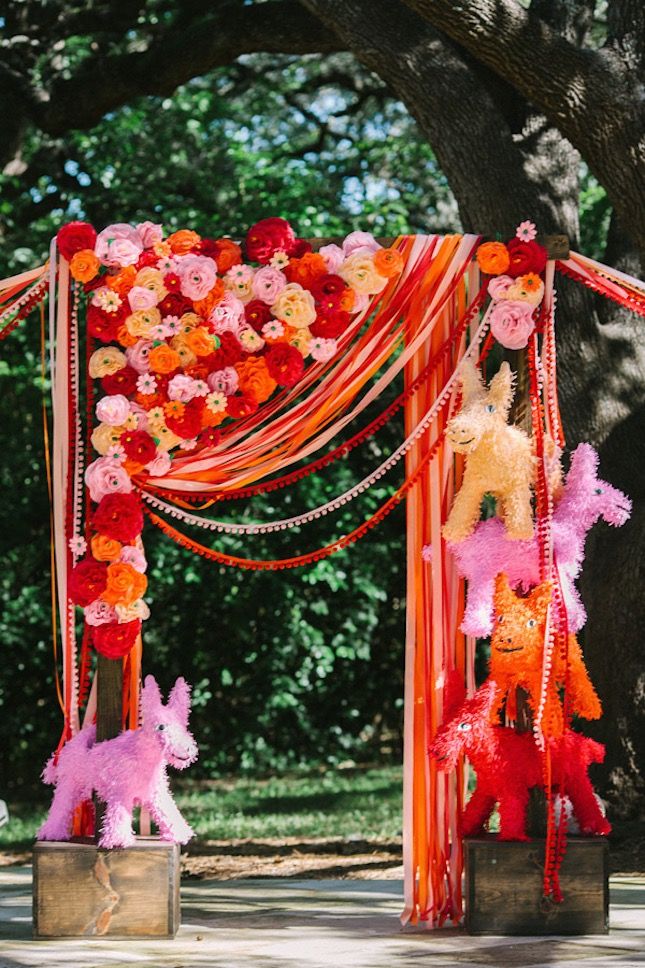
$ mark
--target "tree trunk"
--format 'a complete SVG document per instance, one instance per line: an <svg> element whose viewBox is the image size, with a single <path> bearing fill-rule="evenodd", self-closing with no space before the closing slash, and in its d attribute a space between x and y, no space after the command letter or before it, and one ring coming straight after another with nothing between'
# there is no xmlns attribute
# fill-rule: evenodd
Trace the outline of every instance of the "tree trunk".
<svg viewBox="0 0 645 968"><path fill-rule="evenodd" d="M633 520L617 532L602 524L591 534L582 590L590 617L582 639L590 671L605 706L605 715L598 725L583 727L607 744L608 754L602 789L625 815L633 815L643 805L645 680L642 661L643 603L637 563L642 559L644 522L642 472L645 459L642 431L644 359L641 322L610 306L602 306L602 321L593 293L559 276L557 318L560 401L569 449L586 439L600 449L602 476L627 492L634 500ZM567 232L574 247L578 236L578 155L568 142L515 92L480 67L416 15L381 0L373 0L366 18L363 3L341 0L306 0L306 5L338 34L361 62L385 80L406 105L432 145L456 197L464 230L511 235L520 220L533 218L543 232Z"/></svg>

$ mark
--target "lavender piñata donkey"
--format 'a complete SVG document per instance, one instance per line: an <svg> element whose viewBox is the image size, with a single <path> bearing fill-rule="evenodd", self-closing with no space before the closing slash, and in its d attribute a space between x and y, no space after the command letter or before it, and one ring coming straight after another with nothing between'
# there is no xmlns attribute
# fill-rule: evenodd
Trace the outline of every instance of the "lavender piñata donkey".
<svg viewBox="0 0 645 968"><path fill-rule="evenodd" d="M182 770L196 760L198 752L196 742L187 728L190 708L190 690L183 677L176 680L167 704L163 704L159 688L154 678L148 675L141 693L143 726L133 731L125 731L115 738L96 743L96 726L85 727L63 747L55 764L53 756L44 768L43 779L56 787L49 815L37 835L40 840L68 840L75 807L94 793L107 804L98 845L107 848L131 846L135 841L132 829L132 811L136 803L146 807L157 825L162 839L185 844L194 834L180 813L170 793L166 768L168 764Z"/></svg>

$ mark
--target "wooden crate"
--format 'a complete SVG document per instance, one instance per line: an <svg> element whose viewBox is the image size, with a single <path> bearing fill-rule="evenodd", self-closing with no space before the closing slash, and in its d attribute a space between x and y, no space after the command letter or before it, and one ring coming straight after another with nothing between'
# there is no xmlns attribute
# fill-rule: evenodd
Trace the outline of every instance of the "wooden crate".
<svg viewBox="0 0 645 968"><path fill-rule="evenodd" d="M544 859L544 839L525 842L502 842L491 838L465 839L466 897L466 929L469 934L516 935L563 935L606 934L609 928L608 845L605 838L570 838L560 872L563 903L556 904L542 896L542 883Z"/></svg>
<svg viewBox="0 0 645 968"><path fill-rule="evenodd" d="M111 937L174 938L180 924L179 871L179 847L152 837L140 837L133 848L105 850L90 842L37 842L33 854L33 930L35 938L68 937Z"/></svg>

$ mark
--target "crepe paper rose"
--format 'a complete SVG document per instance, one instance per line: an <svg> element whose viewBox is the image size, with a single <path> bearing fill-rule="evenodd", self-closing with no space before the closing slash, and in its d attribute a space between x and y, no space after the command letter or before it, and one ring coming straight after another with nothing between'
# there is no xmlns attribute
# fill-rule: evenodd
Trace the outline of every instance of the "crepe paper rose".
<svg viewBox="0 0 645 968"><path fill-rule="evenodd" d="M154 459L144 466L150 476L157 477L166 476L172 465L172 461L168 453L164 452L158 454Z"/></svg>
<svg viewBox="0 0 645 968"><path fill-rule="evenodd" d="M163 230L161 225L149 221L145 221L136 225L136 229L141 239L144 249L151 249L156 244L161 242L163 238Z"/></svg>
<svg viewBox="0 0 645 968"><path fill-rule="evenodd" d="M145 266L137 271L133 284L133 288L144 288L149 290L155 294L157 298L155 304L164 300L168 295L168 289L165 283L165 278L163 274L157 267L151 266Z"/></svg>
<svg viewBox="0 0 645 968"><path fill-rule="evenodd" d="M199 300L205 298L214 285L217 279L217 268L213 259L201 255L189 254L178 260L178 273L180 277L180 290L183 295L192 300Z"/></svg>
<svg viewBox="0 0 645 968"><path fill-rule="evenodd" d="M535 224L528 220L519 224L516 230L516 237L522 241L527 242L534 240L537 235L537 230Z"/></svg>
<svg viewBox="0 0 645 968"><path fill-rule="evenodd" d="M79 535L74 535L68 542L68 546L73 556L78 557L82 556L87 551L87 542L85 538Z"/></svg>
<svg viewBox="0 0 645 968"><path fill-rule="evenodd" d="M113 623L117 621L117 614L115 608L101 599L97 599L84 608L84 619L87 625L95 627L108 623Z"/></svg>
<svg viewBox="0 0 645 968"><path fill-rule="evenodd" d="M140 539L137 544L124 546L121 553L121 561L129 564L142 574L146 572L148 566ZM165 459L167 454L163 454Z"/></svg>
<svg viewBox="0 0 645 968"><path fill-rule="evenodd" d="M313 336L325 339L335 339L341 336L347 327L350 321L350 314L341 310L337 310L323 315L318 315L315 322L311 325L311 332Z"/></svg>
<svg viewBox="0 0 645 968"><path fill-rule="evenodd" d="M193 306L196 312L204 319L208 319L215 306L221 301L226 291L223 279L217 278L215 284L203 299L193 301Z"/></svg>
<svg viewBox="0 0 645 968"><path fill-rule="evenodd" d="M241 346L234 333L228 331L221 334L220 341L220 346L212 355L210 359L213 369L221 369L233 365L241 359L243 355L243 351Z"/></svg>
<svg viewBox="0 0 645 968"><path fill-rule="evenodd" d="M518 278L509 290L509 295L512 294L512 298L529 302L536 307L541 302L544 294L544 283L537 274L529 273Z"/></svg>
<svg viewBox="0 0 645 968"><path fill-rule="evenodd" d="M254 271L249 265L241 264L232 267L226 274L224 278L224 284L226 289L232 292L244 303L248 302L252 297L252 286Z"/></svg>
<svg viewBox="0 0 645 968"><path fill-rule="evenodd" d="M404 264L403 256L398 249L392 247L388 248L380 248L374 254L373 261L377 272L381 275L387 278L394 278L402 272Z"/></svg>
<svg viewBox="0 0 645 968"><path fill-rule="evenodd" d="M79 221L72 221L62 226L57 233L56 240L58 250L69 263L77 252L89 249L94 250L97 235L96 231L90 223Z"/></svg>
<svg viewBox="0 0 645 968"><path fill-rule="evenodd" d="M488 287L488 292L490 296L494 301L509 298L508 293L514 282L513 278L507 275L499 275L489 280Z"/></svg>
<svg viewBox="0 0 645 968"><path fill-rule="evenodd" d="M88 558L80 562L70 571L68 579L68 594L72 601L79 606L87 606L101 595L107 584L107 566L103 563Z"/></svg>
<svg viewBox="0 0 645 968"><path fill-rule="evenodd" d="M105 456L97 459L88 465L85 472L85 482L89 489L91 500L97 503L108 493L129 493L132 489L131 480L121 464L109 457Z"/></svg>
<svg viewBox="0 0 645 968"><path fill-rule="evenodd" d="M136 263L143 249L143 244L140 236L136 229L125 223L116 223L107 227L98 234L94 248L95 253L103 264L112 267L126 267Z"/></svg>
<svg viewBox="0 0 645 968"><path fill-rule="evenodd" d="M236 419L248 416L258 410L259 405L257 399L251 395L243 394L228 397L227 408L230 416Z"/></svg>
<svg viewBox="0 0 645 968"><path fill-rule="evenodd" d="M327 274L327 265L324 259L319 253L310 252L305 254L299 259L292 259L289 265L285 270L285 274L289 282L296 282L303 286L303 288L312 289L315 281L320 277Z"/></svg>
<svg viewBox="0 0 645 968"><path fill-rule="evenodd" d="M168 374L179 368L181 361L179 354L165 343L155 346L150 350L148 358L150 370L156 373L164 374Z"/></svg>
<svg viewBox="0 0 645 968"><path fill-rule="evenodd" d="M269 305L262 300L256 299L246 304L244 309L246 323L253 328L256 332L260 332L265 324L272 319L272 315Z"/></svg>
<svg viewBox="0 0 645 968"><path fill-rule="evenodd" d="M246 237L246 253L249 260L266 265L277 250L285 251L289 256L293 251L296 240L295 234L291 226L284 218L272 217L261 220L250 228Z"/></svg>
<svg viewBox="0 0 645 968"><path fill-rule="evenodd" d="M324 362L332 358L337 353L337 342L333 339L327 339L315 338L310 341L309 350L312 358L318 362Z"/></svg>
<svg viewBox="0 0 645 968"><path fill-rule="evenodd" d="M101 380L101 386L107 394L122 394L126 396L132 395L136 388L136 383L138 376L137 371L127 365L114 373L104 376Z"/></svg>
<svg viewBox="0 0 645 968"><path fill-rule="evenodd" d="M154 341L142 339L137 341L134 345L126 349L126 357L128 365L134 369L139 374L147 374L150 369L149 355L154 346Z"/></svg>
<svg viewBox="0 0 645 968"><path fill-rule="evenodd" d="M135 493L123 494L109 494L102 499L92 516L92 525L97 531L122 543L130 542L140 534L143 529L143 515L140 498Z"/></svg>
<svg viewBox="0 0 645 968"><path fill-rule="evenodd" d="M176 415L166 412L166 423L169 430L178 437L184 440L195 438L199 433L201 429L201 409L203 406L203 399L196 398L185 405L179 404L184 407L183 413Z"/></svg>
<svg viewBox="0 0 645 968"><path fill-rule="evenodd" d="M206 406L212 413L217 414L226 410L227 403L226 394L222 391L215 390L206 396ZM235 373L236 380L238 379L236 370Z"/></svg>
<svg viewBox="0 0 645 968"><path fill-rule="evenodd" d="M128 331L132 336L139 338L149 337L153 328L161 324L161 314L158 308L152 307L153 308L140 309L133 312L126 319L125 324Z"/></svg>
<svg viewBox="0 0 645 968"><path fill-rule="evenodd" d="M167 389L169 400L174 401L179 401L186 403L193 399L196 395L195 386L195 381L190 377L183 374L177 374L169 381Z"/></svg>
<svg viewBox="0 0 645 968"><path fill-rule="evenodd" d="M79 282L86 283L91 281L99 273L100 263L92 249L84 249L75 253L70 260L70 273L73 279Z"/></svg>
<svg viewBox="0 0 645 968"><path fill-rule="evenodd" d="M378 273L375 267L373 257L370 253L366 254L356 251L347 258L339 270L340 277L359 294L372 295L382 291L387 283L387 279Z"/></svg>
<svg viewBox="0 0 645 968"><path fill-rule="evenodd" d="M329 301L330 308L335 309L339 307L343 295L347 287L345 282L338 274L332 273L327 273L317 278L312 284L311 291L317 303Z"/></svg>
<svg viewBox="0 0 645 968"><path fill-rule="evenodd" d="M139 599L128 605L118 603L115 607L116 616L119 623L129 623L130 621L137 620L141 621L146 620L150 617L150 608L143 599Z"/></svg>
<svg viewBox="0 0 645 968"><path fill-rule="evenodd" d="M309 326L316 319L316 310L313 296L309 291L304 289L297 283L289 283L281 293L271 308L273 316L291 326L299 328Z"/></svg>
<svg viewBox="0 0 645 968"><path fill-rule="evenodd" d="M477 261L482 272L491 275L499 275L507 273L510 263L510 256L507 247L501 242L494 241L481 244L478 248L476 255Z"/></svg>
<svg viewBox="0 0 645 968"><path fill-rule="evenodd" d="M174 254L185 254L192 250L201 240L200 236L192 230L183 229L175 232L168 236L166 240Z"/></svg>
<svg viewBox="0 0 645 968"><path fill-rule="evenodd" d="M320 247L319 253L325 261L328 273L336 274L345 259L345 254L342 248L334 243Z"/></svg>
<svg viewBox="0 0 645 968"><path fill-rule="evenodd" d="M156 455L156 445L151 435L145 431L136 429L123 433L120 440L128 459L144 465L153 460Z"/></svg>
<svg viewBox="0 0 645 968"><path fill-rule="evenodd" d="M104 343L114 342L117 338L119 327L122 321L120 311L108 313L99 308L98 306L90 305L87 310L86 320L87 330L90 335Z"/></svg>
<svg viewBox="0 0 645 968"><path fill-rule="evenodd" d="M294 329L288 334L288 342L290 346L294 347L299 351L303 358L308 356L309 352L309 347L312 337L312 335L309 329L305 327L306 328Z"/></svg>
<svg viewBox="0 0 645 968"><path fill-rule="evenodd" d="M123 545L118 541L101 534L94 534L91 540L91 551L93 556L97 561L106 562L111 562L119 559Z"/></svg>
<svg viewBox="0 0 645 968"><path fill-rule="evenodd" d="M280 292L284 289L287 283L287 278L283 272L268 265L265 265L256 271L252 279L251 284L252 293L255 298L268 306L272 305L275 301Z"/></svg>
<svg viewBox="0 0 645 968"><path fill-rule="evenodd" d="M97 652L107 658L114 659L123 658L131 651L141 630L141 622L139 619L120 624L108 623L94 627L92 631L92 644Z"/></svg>
<svg viewBox="0 0 645 968"><path fill-rule="evenodd" d="M102 456L106 456L112 447L119 444L121 435L125 428L123 427L114 427L104 424L99 424L93 431L91 437L91 442L94 449Z"/></svg>
<svg viewBox="0 0 645 968"><path fill-rule="evenodd" d="M122 304L122 299L118 294L106 286L101 286L93 291L89 304L95 306L107 313L116 313Z"/></svg>
<svg viewBox="0 0 645 968"><path fill-rule="evenodd" d="M260 403L266 402L276 388L278 382L270 375L265 358L259 357L252 357L247 360L236 365L239 381L240 390L245 394L251 395Z"/></svg>
<svg viewBox="0 0 645 968"><path fill-rule="evenodd" d="M120 296L124 298L135 282L137 271L134 265L124 267L114 274L109 273L103 277L106 285Z"/></svg>
<svg viewBox="0 0 645 968"><path fill-rule="evenodd" d="M262 327L261 334L266 341L276 340L282 337L285 331L284 325L277 320L271 319Z"/></svg>
<svg viewBox="0 0 645 968"><path fill-rule="evenodd" d="M111 426L117 426L123 424L127 418L130 412L130 405L128 400L123 394L116 394L104 397L97 402L95 410L96 416L98 420Z"/></svg>
<svg viewBox="0 0 645 968"><path fill-rule="evenodd" d="M547 250L534 240L526 242L514 237L508 244L508 248L510 263L507 271L509 276L516 277L529 273L540 273L545 270L547 259Z"/></svg>
<svg viewBox="0 0 645 968"><path fill-rule="evenodd" d="M144 594L147 587L147 578L129 564L125 562L115 562L107 566L107 584L101 595L102 599L115 607L117 604L130 605Z"/></svg>
<svg viewBox="0 0 645 968"><path fill-rule="evenodd" d="M105 376L111 375L126 366L127 360L123 352L116 347L111 346L107 346L97 350L91 355L88 366L89 374L92 379L99 379Z"/></svg>
<svg viewBox="0 0 645 968"><path fill-rule="evenodd" d="M300 380L304 371L304 362L301 354L298 349L283 343L272 346L267 352L264 358L267 366L268 372L278 385L285 387L292 387Z"/></svg>
<svg viewBox="0 0 645 968"><path fill-rule="evenodd" d="M368 251L374 253L381 247L372 234L372 233L361 231L354 231L347 236L342 244L343 252L346 258L356 251L363 249Z"/></svg>
<svg viewBox="0 0 645 968"><path fill-rule="evenodd" d="M218 337L215 336L202 326L199 326L185 335L185 343L188 347L198 358L209 356L213 352L216 347L215 341L219 342Z"/></svg>
<svg viewBox="0 0 645 968"><path fill-rule="evenodd" d="M237 336L243 348L249 353L256 354L263 348L265 341L255 330L250 327L242 327L238 333Z"/></svg>
<svg viewBox="0 0 645 968"><path fill-rule="evenodd" d="M212 247L206 254L210 255L215 261L219 272L223 274L227 272L233 265L239 264L242 260L242 251L239 245L229 238L218 238L214 243Z"/></svg>
<svg viewBox="0 0 645 968"><path fill-rule="evenodd" d="M158 442L157 446L160 451L167 452L177 446L181 441L182 437L177 434L164 424L156 428L155 435Z"/></svg>
<svg viewBox="0 0 645 968"><path fill-rule="evenodd" d="M210 315L209 320L216 334L222 334L228 332L234 333L238 331L245 318L245 308L243 303L231 292L227 292L222 299L219 304L215 307Z"/></svg>
<svg viewBox="0 0 645 968"><path fill-rule="evenodd" d="M159 299L155 291L144 287L135 285L128 293L128 300L130 307L133 312L155 308Z"/></svg>
<svg viewBox="0 0 645 968"><path fill-rule="evenodd" d="M493 337L505 348L514 350L523 348L527 345L529 337L534 330L533 309L530 303L508 300L504 300L495 304L490 314L490 327Z"/></svg>

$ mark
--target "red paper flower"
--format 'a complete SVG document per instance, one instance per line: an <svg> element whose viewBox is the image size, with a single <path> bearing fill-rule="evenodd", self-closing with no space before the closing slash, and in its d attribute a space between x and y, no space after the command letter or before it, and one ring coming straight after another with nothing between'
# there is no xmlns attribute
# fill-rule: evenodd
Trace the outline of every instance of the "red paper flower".
<svg viewBox="0 0 645 968"><path fill-rule="evenodd" d="M265 359L270 375L281 387L293 387L302 376L304 369L304 361L302 355L298 349L285 343L280 343L271 347L266 354ZM230 399L228 406L230 413Z"/></svg>
<svg viewBox="0 0 645 968"><path fill-rule="evenodd" d="M180 316L193 310L192 303L180 294L174 292L170 292L157 306L161 314L162 318L169 315ZM169 288L167 280L167 274L164 278L164 284Z"/></svg>
<svg viewBox="0 0 645 968"><path fill-rule="evenodd" d="M75 604L85 607L98 598L105 589L107 584L107 567L106 563L96 561L92 558L87 558L76 565L70 573L68 580L68 594Z"/></svg>
<svg viewBox="0 0 645 968"><path fill-rule="evenodd" d="M312 247L311 243L303 239L296 239L292 251L288 254L295 258L299 258L312 251Z"/></svg>
<svg viewBox="0 0 645 968"><path fill-rule="evenodd" d="M266 265L276 251L283 251L291 255L296 241L294 232L289 223L284 219L277 217L273 217L262 220L254 225L249 231L246 238L246 246L247 258L251 261L256 261Z"/></svg>
<svg viewBox="0 0 645 968"><path fill-rule="evenodd" d="M99 307L90 304L87 311L87 327L89 334L104 343L116 342L119 329L123 321L124 317L121 312L109 313L105 312Z"/></svg>
<svg viewBox="0 0 645 968"><path fill-rule="evenodd" d="M261 300L251 300L245 307L245 315L246 321L257 333L261 332L263 326L273 318L271 311L268 305Z"/></svg>
<svg viewBox="0 0 645 968"><path fill-rule="evenodd" d="M135 539L143 530L143 515L140 498L134 493L111 493L102 498L92 517L92 525L100 533L123 543L128 543Z"/></svg>
<svg viewBox="0 0 645 968"><path fill-rule="evenodd" d="M349 312L337 309L323 314L319 314L317 318L310 328L313 336L324 339L336 339L344 332L350 320Z"/></svg>
<svg viewBox="0 0 645 968"><path fill-rule="evenodd" d="M243 393L228 397L227 408L229 415L235 419L247 416L258 409L258 400L250 394Z"/></svg>
<svg viewBox="0 0 645 968"><path fill-rule="evenodd" d="M153 249L146 249L141 254L136 264L137 270L152 266L156 267L160 257L155 253Z"/></svg>
<svg viewBox="0 0 645 968"><path fill-rule="evenodd" d="M122 394L126 396L131 396L135 391L139 373L130 366L126 366L112 374L106 375L101 380L101 385L107 394Z"/></svg>
<svg viewBox="0 0 645 968"><path fill-rule="evenodd" d="M219 430L211 427L201 433L198 439L199 444L208 447L213 447L220 443L221 435Z"/></svg>
<svg viewBox="0 0 645 968"><path fill-rule="evenodd" d="M97 652L110 659L119 659L128 654L134 645L141 628L141 621L137 619L129 622L119 624L113 623L106 623L92 628L92 642Z"/></svg>
<svg viewBox="0 0 645 968"><path fill-rule="evenodd" d="M90 223L79 221L72 221L61 227L57 234L57 242L58 250L68 262L76 252L87 249L94 249L97 236L96 231Z"/></svg>
<svg viewBox="0 0 645 968"><path fill-rule="evenodd" d="M185 405L183 412L180 417L175 417L170 415L166 415L166 424L171 431L184 439L192 439L198 436L202 428L202 411L204 407L204 398L196 398Z"/></svg>
<svg viewBox="0 0 645 968"><path fill-rule="evenodd" d="M511 263L505 273L514 278L530 272L542 273L546 267L547 257L547 250L534 240L526 242L514 237L507 245Z"/></svg>
<svg viewBox="0 0 645 968"><path fill-rule="evenodd" d="M147 464L155 458L156 454L156 445L151 435L141 429L134 431L126 431L120 436L120 441L128 458L141 464Z"/></svg>
<svg viewBox="0 0 645 968"><path fill-rule="evenodd" d="M339 275L328 273L315 279L311 287L311 291L314 297L318 301L329 301L330 297L334 299L334 307L338 306L344 292L347 287L345 282Z"/></svg>
<svg viewBox="0 0 645 968"><path fill-rule="evenodd" d="M241 345L233 333L226 331L220 335L220 347L212 354L205 358L208 364L210 370L217 370L232 366L243 358L245 354Z"/></svg>

